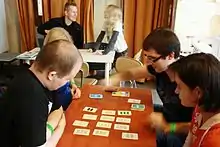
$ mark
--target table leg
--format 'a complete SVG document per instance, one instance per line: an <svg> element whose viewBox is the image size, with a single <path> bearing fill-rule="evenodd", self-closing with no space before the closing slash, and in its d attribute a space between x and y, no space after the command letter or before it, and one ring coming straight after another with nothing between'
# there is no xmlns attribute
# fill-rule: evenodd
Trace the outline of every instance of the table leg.
<svg viewBox="0 0 220 147"><path fill-rule="evenodd" d="M110 64L112 63L105 63L105 73L106 85L109 85L109 78Z"/></svg>

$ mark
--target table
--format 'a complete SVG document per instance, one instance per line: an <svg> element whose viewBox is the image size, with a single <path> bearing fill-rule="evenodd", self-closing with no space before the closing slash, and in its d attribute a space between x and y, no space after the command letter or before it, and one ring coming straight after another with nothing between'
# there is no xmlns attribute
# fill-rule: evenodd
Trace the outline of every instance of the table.
<svg viewBox="0 0 220 147"><path fill-rule="evenodd" d="M10 63L10 62L14 61L19 54L20 53L0 53L0 62Z"/></svg>
<svg viewBox="0 0 220 147"><path fill-rule="evenodd" d="M118 147L156 147L156 133L147 128L146 122L148 115L153 111L151 94L150 90L138 89L122 89L131 92L131 98L136 98L141 99L142 103L146 105L146 109L142 112L138 111L132 111L131 121L130 128L130 132L138 133L139 137L139 141L133 140L127 140L121 139L121 133L127 131L123 131L113 130L115 122L113 122L112 127L110 131L109 137L105 137L93 136L92 134L97 122L99 121L101 114L102 109L117 110L130 110L130 105L132 104L127 103L128 98L111 97L111 93L104 92L104 87L100 86L95 86L85 85L82 89L82 94L81 98L77 100L73 100L66 112L65 117L66 115L66 127L62 136L57 146L58 147ZM76 120L82 120L83 114L90 114L83 112L83 108L86 106L95 107L99 109L95 114L99 116L96 121L89 120L89 126L90 132L90 136L85 136L73 135L74 128L79 128L81 127L76 127L71 124ZM92 99L88 98L90 93L100 93L104 95L104 98L100 100Z"/></svg>
<svg viewBox="0 0 220 147"><path fill-rule="evenodd" d="M84 61L86 62L97 63L104 63L105 65L105 78L107 82L108 85L109 81L109 72L111 69L111 64L113 63L115 54L115 51L112 51L110 52L106 55L99 55L95 53L89 52L88 49L79 49L80 52Z"/></svg>

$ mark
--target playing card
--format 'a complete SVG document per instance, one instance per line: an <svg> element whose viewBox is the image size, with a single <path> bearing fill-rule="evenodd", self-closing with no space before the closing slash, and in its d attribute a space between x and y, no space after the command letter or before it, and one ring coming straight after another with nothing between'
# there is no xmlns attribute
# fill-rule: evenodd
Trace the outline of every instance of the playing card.
<svg viewBox="0 0 220 147"><path fill-rule="evenodd" d="M121 116L131 116L132 115L131 111L118 111L118 115Z"/></svg>
<svg viewBox="0 0 220 147"><path fill-rule="evenodd" d="M129 118L117 117L116 120L116 122L123 123L130 123L131 122L131 118Z"/></svg>
<svg viewBox="0 0 220 147"><path fill-rule="evenodd" d="M144 111L145 109L145 105L143 104L132 104L131 106L131 110Z"/></svg>
<svg viewBox="0 0 220 147"><path fill-rule="evenodd" d="M128 133L122 132L122 139L127 139L134 140L138 140L138 134L136 133Z"/></svg>
<svg viewBox="0 0 220 147"><path fill-rule="evenodd" d="M90 120L96 120L97 119L97 115L85 114L83 115L83 119Z"/></svg>
<svg viewBox="0 0 220 147"><path fill-rule="evenodd" d="M96 125L96 127L101 128L111 128L112 124L113 123L102 122L98 122Z"/></svg>
<svg viewBox="0 0 220 147"><path fill-rule="evenodd" d="M119 124L115 124L114 127L115 130L120 130L129 131L129 125Z"/></svg>
<svg viewBox="0 0 220 147"><path fill-rule="evenodd" d="M116 111L112 110L102 110L102 115L115 115L116 113Z"/></svg>
<svg viewBox="0 0 220 147"><path fill-rule="evenodd" d="M89 107L85 107L83 110L83 111L95 113L97 110L97 108Z"/></svg>
<svg viewBox="0 0 220 147"><path fill-rule="evenodd" d="M141 102L141 100L135 99L128 99L128 103L135 103L140 104Z"/></svg>
<svg viewBox="0 0 220 147"><path fill-rule="evenodd" d="M90 94L89 97L93 99L102 99L103 97L103 95L101 94Z"/></svg>
<svg viewBox="0 0 220 147"><path fill-rule="evenodd" d="M102 115L100 119L100 120L105 121L109 121L113 122L115 119L115 117L113 116L106 116Z"/></svg>
<svg viewBox="0 0 220 147"><path fill-rule="evenodd" d="M89 136L90 132L90 130L88 129L80 129L76 128L73 133L73 134L80 135Z"/></svg>
<svg viewBox="0 0 220 147"><path fill-rule="evenodd" d="M89 122L85 121L83 121L75 120L73 124L73 126L77 126L86 127L88 126Z"/></svg>
<svg viewBox="0 0 220 147"><path fill-rule="evenodd" d="M108 137L109 135L109 131L107 130L102 130L96 129L93 131L93 135L100 136Z"/></svg>
<svg viewBox="0 0 220 147"><path fill-rule="evenodd" d="M112 92L112 96L123 97L129 97L130 96L130 92L120 91L116 91L118 92Z"/></svg>

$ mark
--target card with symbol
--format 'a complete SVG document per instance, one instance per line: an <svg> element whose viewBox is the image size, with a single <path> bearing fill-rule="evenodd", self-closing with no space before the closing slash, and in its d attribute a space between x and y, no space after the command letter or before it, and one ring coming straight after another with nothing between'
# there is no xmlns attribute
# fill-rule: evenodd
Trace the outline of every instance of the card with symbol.
<svg viewBox="0 0 220 147"><path fill-rule="evenodd" d="M131 118L117 117L116 120L116 122L121 123L130 123L131 122Z"/></svg>
<svg viewBox="0 0 220 147"><path fill-rule="evenodd" d="M91 107L86 107L82 110L84 111L94 113L97 111L97 108Z"/></svg>
<svg viewBox="0 0 220 147"><path fill-rule="evenodd" d="M114 127L115 130L120 130L129 131L129 125L121 124L115 124Z"/></svg>
<svg viewBox="0 0 220 147"><path fill-rule="evenodd" d="M102 130L96 129L93 131L93 135L97 136L101 136L108 137L109 135L109 131L107 130Z"/></svg>
<svg viewBox="0 0 220 147"><path fill-rule="evenodd" d="M102 115L100 118L101 121L109 121L113 122L115 119L115 117L113 116L106 116Z"/></svg>
<svg viewBox="0 0 220 147"><path fill-rule="evenodd" d="M102 115L115 115L116 113L116 111L112 110L102 110Z"/></svg>
<svg viewBox="0 0 220 147"><path fill-rule="evenodd" d="M118 91L116 92L112 92L112 96L121 97L130 97L130 92L122 91Z"/></svg>
<svg viewBox="0 0 220 147"><path fill-rule="evenodd" d="M141 102L141 100L135 99L128 99L128 103L133 103L140 104Z"/></svg>
<svg viewBox="0 0 220 147"><path fill-rule="evenodd" d="M77 126L86 127L88 126L89 122L85 121L83 121L75 120L73 124L73 126Z"/></svg>
<svg viewBox="0 0 220 147"><path fill-rule="evenodd" d="M84 114L83 117L83 119L90 120L96 120L97 119L97 115L88 114Z"/></svg>
<svg viewBox="0 0 220 147"><path fill-rule="evenodd" d="M118 113L119 116L131 116L132 115L131 111L125 111L119 110Z"/></svg>
<svg viewBox="0 0 220 147"><path fill-rule="evenodd" d="M127 133L123 132L122 135L122 139L136 140L138 140L138 134L136 133Z"/></svg>
<svg viewBox="0 0 220 147"><path fill-rule="evenodd" d="M144 111L145 109L145 105L143 104L132 104L131 106L131 110Z"/></svg>
<svg viewBox="0 0 220 147"><path fill-rule="evenodd" d="M111 128L112 124L113 123L103 122L98 122L96 125L97 128Z"/></svg>
<svg viewBox="0 0 220 147"><path fill-rule="evenodd" d="M88 129L82 129L76 128L73 133L74 134L78 135L89 136L90 132L90 130Z"/></svg>

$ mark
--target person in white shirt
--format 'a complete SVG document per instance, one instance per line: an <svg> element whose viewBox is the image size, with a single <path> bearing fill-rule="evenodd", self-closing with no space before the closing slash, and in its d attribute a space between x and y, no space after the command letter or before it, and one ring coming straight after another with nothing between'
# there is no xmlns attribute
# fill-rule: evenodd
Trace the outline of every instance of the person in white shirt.
<svg viewBox="0 0 220 147"><path fill-rule="evenodd" d="M115 51L116 52L115 57L115 62L119 56L125 56L127 53L128 47L124 37L123 31L122 16L122 9L115 5L108 5L105 10L104 15L105 20L103 26L103 27L96 41L93 51L95 51L99 49L103 49L105 50L101 53L104 54L108 54L108 52L113 51Z"/></svg>

